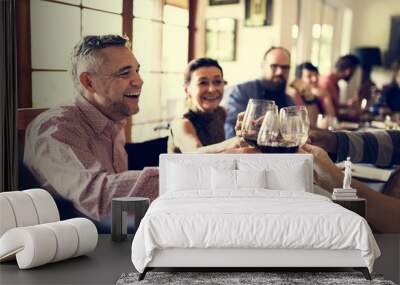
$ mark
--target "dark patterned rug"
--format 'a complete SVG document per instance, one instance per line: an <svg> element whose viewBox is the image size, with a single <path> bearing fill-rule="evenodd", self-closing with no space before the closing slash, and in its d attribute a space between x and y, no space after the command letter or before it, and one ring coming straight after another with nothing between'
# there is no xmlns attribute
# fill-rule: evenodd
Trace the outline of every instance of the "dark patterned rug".
<svg viewBox="0 0 400 285"><path fill-rule="evenodd" d="M372 274L373 281L366 280L361 272L148 272L144 280L138 281L139 273L134 273L122 274L116 285L129 285L138 284L142 285L149 284L155 284L159 285L168 284L176 285L197 284L230 285L235 284L239 285L250 284L277 284L281 285L314 284L342 285L347 284L379 284L396 285L392 281L384 280L382 276Z"/></svg>

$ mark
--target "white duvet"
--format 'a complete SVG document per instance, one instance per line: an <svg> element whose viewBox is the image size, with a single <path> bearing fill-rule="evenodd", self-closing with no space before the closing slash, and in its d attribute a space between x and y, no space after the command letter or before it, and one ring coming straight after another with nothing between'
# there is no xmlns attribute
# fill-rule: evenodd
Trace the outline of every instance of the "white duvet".
<svg viewBox="0 0 400 285"><path fill-rule="evenodd" d="M334 203L325 197L305 192L274 191L250 189L240 191L221 193L216 198L215 193L208 195L204 192L200 195L195 191L175 192L164 194L153 202L142 221L134 238L132 246L132 261L136 269L141 273L152 258L155 249L176 248L248 248L301 249L359 249L366 265L372 273L373 262L381 254L367 222L360 216Z"/></svg>

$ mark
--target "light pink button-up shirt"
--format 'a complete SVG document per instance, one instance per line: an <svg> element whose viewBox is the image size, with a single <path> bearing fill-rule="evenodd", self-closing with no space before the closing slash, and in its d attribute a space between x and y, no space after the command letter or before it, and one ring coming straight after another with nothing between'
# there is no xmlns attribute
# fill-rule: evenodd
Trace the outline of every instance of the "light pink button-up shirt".
<svg viewBox="0 0 400 285"><path fill-rule="evenodd" d="M98 220L110 214L112 197L137 196L139 191L143 195L143 189L135 189L136 184L144 184L149 180L149 172L143 177L142 171L128 171L126 152L124 148L125 141L124 128L125 122L116 123L105 116L96 108L87 101L82 96L78 96L74 105L51 109L38 116L27 128L24 155L24 162L45 189L56 192L64 198L71 200L78 210L92 218ZM158 185L158 172L153 169L150 176L156 176ZM150 193L150 196L156 196L158 193Z"/></svg>

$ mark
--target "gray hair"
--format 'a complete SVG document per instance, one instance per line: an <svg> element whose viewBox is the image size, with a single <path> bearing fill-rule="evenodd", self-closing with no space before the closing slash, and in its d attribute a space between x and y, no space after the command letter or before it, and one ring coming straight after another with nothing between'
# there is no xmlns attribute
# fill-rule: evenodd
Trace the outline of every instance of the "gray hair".
<svg viewBox="0 0 400 285"><path fill-rule="evenodd" d="M73 82L75 86L79 93L82 93L82 89L80 83L79 77L82 72L96 72L102 58L99 57L99 53L102 49L113 46L127 47L130 48L130 42L127 37L123 37L119 35L111 35L102 36L92 35L85 36L74 48L71 58L71 70Z"/></svg>

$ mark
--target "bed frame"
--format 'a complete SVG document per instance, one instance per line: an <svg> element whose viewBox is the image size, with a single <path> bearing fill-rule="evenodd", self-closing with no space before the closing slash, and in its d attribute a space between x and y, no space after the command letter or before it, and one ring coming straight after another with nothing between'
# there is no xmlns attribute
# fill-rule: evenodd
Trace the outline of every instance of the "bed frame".
<svg viewBox="0 0 400 285"><path fill-rule="evenodd" d="M281 249L217 248L202 249L190 248L170 248L168 249L157 249L154 253L153 259L149 263L143 272L139 276L139 280L143 280L147 272L156 268L234 268L243 271L252 268L327 268L349 267L362 272L367 281L372 279L359 250L339 250L317 249ZM166 191L165 186L168 178L166 169L167 161L197 160L209 163L222 157L224 160L228 159L249 158L249 156L241 154L211 155L202 154L201 156L193 154L164 154L160 156L160 195ZM313 176L313 163L311 155L299 155L279 155L279 159L302 160L306 161L307 165L307 183L306 191L312 192ZM252 157L265 159L265 154L253 154ZM271 157L276 155L272 154Z"/></svg>
<svg viewBox="0 0 400 285"><path fill-rule="evenodd" d="M239 249L235 248L219 249L214 249L170 248L172 249L156 250L154 253L153 259L139 276L139 280L143 280L147 272L157 268L235 268L241 271L245 271L250 268L302 268L306 267L315 268L326 268L349 267L362 272L367 281L372 279L359 250L333 250L311 249Z"/></svg>

